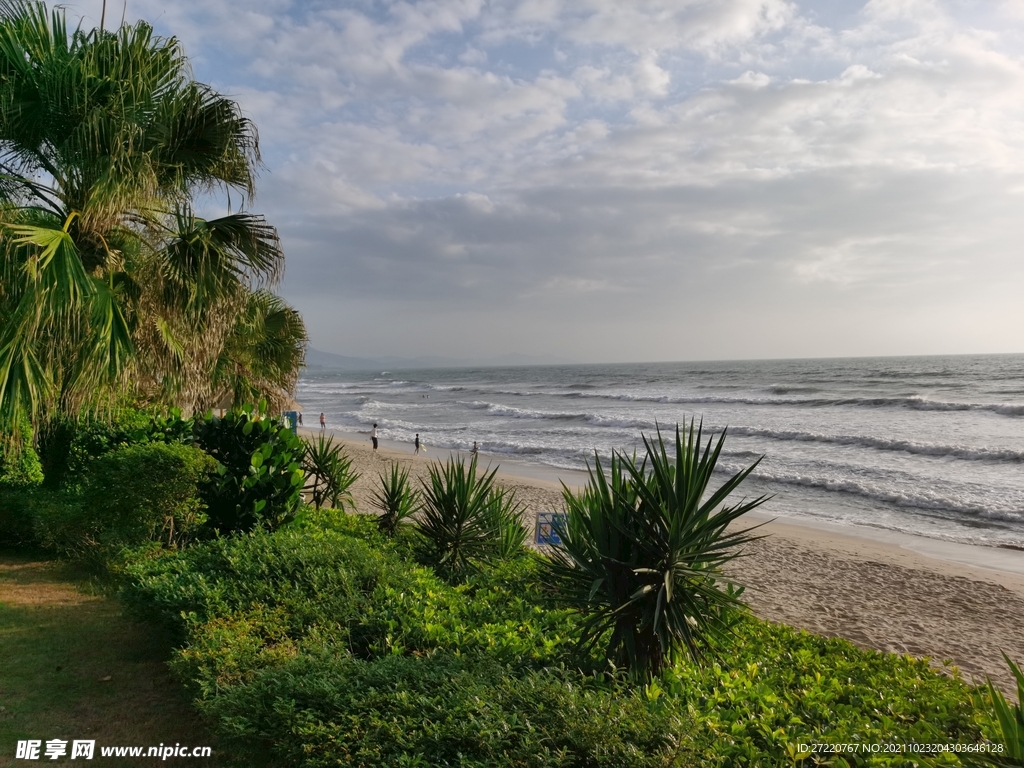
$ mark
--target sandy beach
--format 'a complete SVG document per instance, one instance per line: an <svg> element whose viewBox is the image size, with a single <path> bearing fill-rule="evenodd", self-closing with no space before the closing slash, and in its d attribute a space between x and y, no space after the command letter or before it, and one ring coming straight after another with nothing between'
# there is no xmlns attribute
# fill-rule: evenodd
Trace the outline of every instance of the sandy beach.
<svg viewBox="0 0 1024 768"><path fill-rule="evenodd" d="M770 519L770 502L763 516L751 517L751 523L768 521L760 531L766 537L748 546L743 557L733 564L729 573L746 586L746 599L756 615L827 636L845 638L867 648L930 657L938 668L944 659L953 662L967 680L983 682L986 675L1008 692L1016 690L1001 654L1004 650L1012 659L1024 662L1024 552L954 544L871 529L817 525ZM412 446L383 443L375 454L366 435L338 434L361 476L352 490L359 511L373 511L371 495L379 474L394 460L409 465L414 476L425 476L431 461L448 458L429 449L426 455L412 456ZM561 509L561 480L574 487L586 480L583 472L561 472L481 455L481 465L490 461L500 466L498 477L526 505L527 519L532 525L536 512Z"/></svg>

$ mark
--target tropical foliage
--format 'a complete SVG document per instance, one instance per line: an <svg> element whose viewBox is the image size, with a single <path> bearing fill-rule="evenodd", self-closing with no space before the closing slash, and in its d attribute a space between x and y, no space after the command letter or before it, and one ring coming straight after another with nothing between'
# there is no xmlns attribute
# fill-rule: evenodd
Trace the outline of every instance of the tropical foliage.
<svg viewBox="0 0 1024 768"><path fill-rule="evenodd" d="M378 526L385 535L392 537L397 533L399 526L413 514L420 504L420 495L417 489L412 488L409 478L409 469L395 462L391 464L389 474L381 473L379 477L379 485L374 494L374 502L379 511L378 516Z"/></svg>
<svg viewBox="0 0 1024 768"><path fill-rule="evenodd" d="M182 547L197 537L206 518L199 488L217 465L212 458L194 447L178 444L147 443L122 447L101 456L92 464L79 492L42 491L32 501L32 520L38 541L46 550L92 563L115 555L123 548L153 542L169 548Z"/></svg>
<svg viewBox="0 0 1024 768"><path fill-rule="evenodd" d="M24 437L23 441L0 440L0 490L16 487L40 485L44 478L40 459L32 443L33 429L27 418L22 417L19 431Z"/></svg>
<svg viewBox="0 0 1024 768"><path fill-rule="evenodd" d="M605 642L607 658L643 680L658 673L684 648L695 658L727 629L730 610L740 606L735 589L721 586L721 566L736 556L738 547L752 539L749 530L726 530L731 523L766 500L762 497L727 507L724 503L757 464L740 471L711 493L707 491L725 439L724 431L715 442L711 437L702 451L702 431L691 422L685 435L676 426L674 455L669 454L659 429L656 441L644 436L645 457L639 464L635 456L613 453L607 475L597 455L588 486L578 494L564 489L568 520L559 531L561 543L553 548L548 584L585 615L581 639L586 647Z"/></svg>
<svg viewBox="0 0 1024 768"><path fill-rule="evenodd" d="M210 415L195 421L194 434L197 445L217 461L216 471L202 487L202 494L207 507L208 525L221 535L250 531L257 527L276 528L293 519L298 512L304 478L301 462L304 452L303 443L282 420L265 416L259 408L247 405L228 412L222 417Z"/></svg>
<svg viewBox="0 0 1024 768"><path fill-rule="evenodd" d="M416 525L423 542L422 559L454 583L460 581L476 568L479 562L495 554L508 554L515 548L514 525L523 528L518 516L521 510L512 493L497 489L494 482L496 469L479 473L475 454L468 465L461 456L451 458L447 463L434 463L429 469L429 482L423 482L421 514ZM519 545L526 539L524 530Z"/></svg>
<svg viewBox="0 0 1024 768"><path fill-rule="evenodd" d="M1018 665L1004 653L1004 658L1014 676L1017 686L1017 704L1009 703L1003 693L992 684L991 680L987 681L988 694L994 708L999 731L997 741L1000 751L986 754L975 755L970 764L977 765L994 765L1003 768L1024 768L1024 674Z"/></svg>
<svg viewBox="0 0 1024 768"><path fill-rule="evenodd" d="M16 430L17 414L43 415L102 410L114 395L133 390L140 397L197 411L261 394L280 406L294 385L306 335L299 316L266 291L283 273L283 257L276 231L262 217L242 210L214 219L202 219L193 209L198 197L218 190L243 204L252 197L259 153L256 129L233 101L194 80L177 39L157 37L144 21L112 31L69 29L63 9L48 10L42 2L8 0L0 5L0 317L0 422Z"/></svg>
<svg viewBox="0 0 1024 768"><path fill-rule="evenodd" d="M352 461L345 453L341 445L335 445L333 437L327 438L322 434L314 440L305 440L301 464L302 469L306 475L306 484L303 490L309 493L315 509L319 510L328 501L332 507L343 510L346 504L352 504L352 498L349 489L359 476L351 470Z"/></svg>
<svg viewBox="0 0 1024 768"><path fill-rule="evenodd" d="M171 667L195 694L232 765L307 765L596 766L720 766L845 765L914 766L923 762L919 754L825 755L812 752L811 744L977 744L993 731L993 717L971 701L971 690L959 677L939 674L924 660L873 651L745 616L733 627L728 654L699 666L680 661L643 686L610 672L601 654L581 657L574 641L584 617L544 595L541 564L534 554L499 562L481 561L461 584L451 585L405 556L402 542L385 538L370 515L325 515L305 526L211 541L157 558L142 552L130 560L124 594L134 613L161 622L180 643ZM959 756L946 752L929 757L929 764L956 766Z"/></svg>

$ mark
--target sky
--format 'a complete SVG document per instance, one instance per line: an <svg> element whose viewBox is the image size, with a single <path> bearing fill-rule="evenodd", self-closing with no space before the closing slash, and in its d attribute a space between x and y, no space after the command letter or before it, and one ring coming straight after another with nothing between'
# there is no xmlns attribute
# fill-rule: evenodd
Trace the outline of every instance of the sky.
<svg viewBox="0 0 1024 768"><path fill-rule="evenodd" d="M259 127L264 165L250 210L264 214L280 231L288 262L281 292L305 317L313 347L350 356L441 355L472 360L517 352L587 362L1023 352L1024 336L1024 2L899 0L786 2L782 0L459 0L241 3L227 0L109 0L107 24L142 18L181 40L198 79L235 98ZM100 2L69 3L66 8L88 28L99 23Z"/></svg>

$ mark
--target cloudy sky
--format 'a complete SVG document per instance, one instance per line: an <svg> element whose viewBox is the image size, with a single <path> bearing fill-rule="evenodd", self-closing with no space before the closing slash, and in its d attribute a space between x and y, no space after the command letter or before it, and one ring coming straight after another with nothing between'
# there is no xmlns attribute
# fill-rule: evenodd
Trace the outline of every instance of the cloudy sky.
<svg viewBox="0 0 1024 768"><path fill-rule="evenodd" d="M253 208L279 227L289 260L282 293L304 313L315 347L347 355L445 355L470 358L517 352L588 361L671 360L1024 351L1024 1L816 0L459 0L241 3L227 0L127 0L127 19L144 18L181 39L200 79L235 97L259 125L266 167ZM99 20L99 1L68 5L90 27ZM122 4L109 0L108 18L120 19Z"/></svg>

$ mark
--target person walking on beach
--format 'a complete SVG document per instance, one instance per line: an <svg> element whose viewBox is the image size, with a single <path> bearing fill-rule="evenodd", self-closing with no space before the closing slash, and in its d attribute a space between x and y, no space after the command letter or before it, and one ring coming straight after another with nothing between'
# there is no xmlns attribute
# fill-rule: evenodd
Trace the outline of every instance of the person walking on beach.
<svg viewBox="0 0 1024 768"><path fill-rule="evenodd" d="M473 446L471 452L473 456L479 455L478 454L478 448L477 441L473 441Z"/></svg>
<svg viewBox="0 0 1024 768"><path fill-rule="evenodd" d="M378 423L373 423L373 427L371 431L371 439L374 452L378 449L377 424Z"/></svg>
<svg viewBox="0 0 1024 768"><path fill-rule="evenodd" d="M420 450L420 442L419 435L420 434L416 433L414 443L414 455L419 454Z"/></svg>
<svg viewBox="0 0 1024 768"><path fill-rule="evenodd" d="M320 427L321 431L325 431L325 416L323 412L321 412L319 419Z"/></svg>

